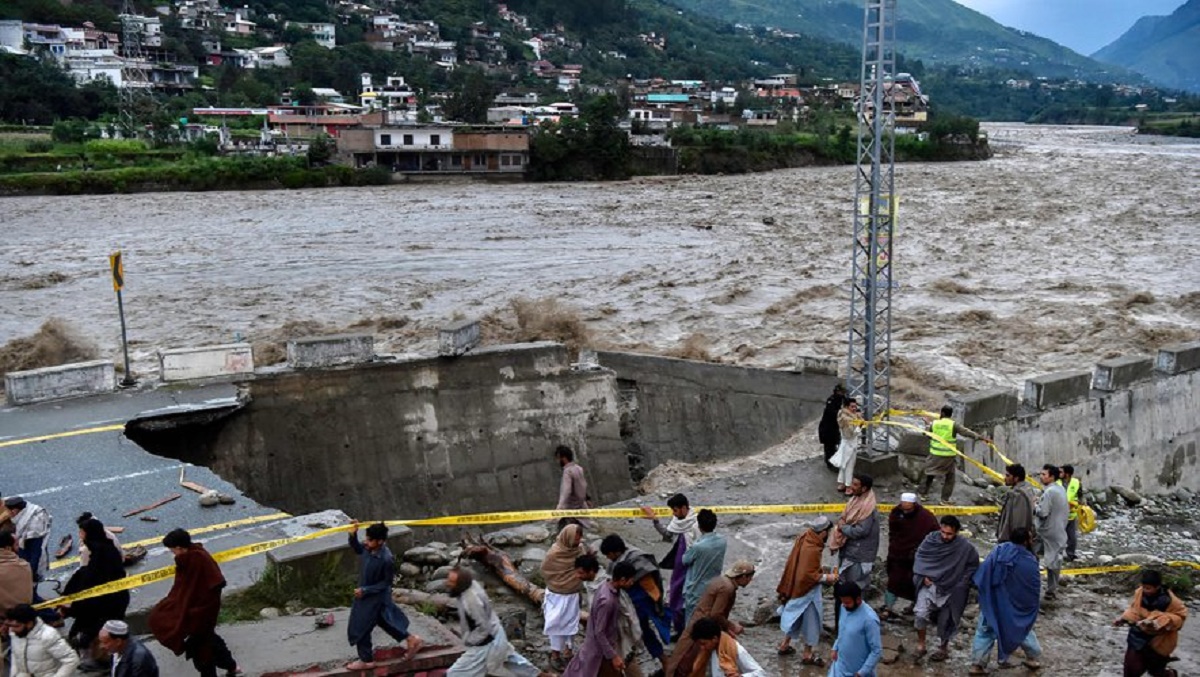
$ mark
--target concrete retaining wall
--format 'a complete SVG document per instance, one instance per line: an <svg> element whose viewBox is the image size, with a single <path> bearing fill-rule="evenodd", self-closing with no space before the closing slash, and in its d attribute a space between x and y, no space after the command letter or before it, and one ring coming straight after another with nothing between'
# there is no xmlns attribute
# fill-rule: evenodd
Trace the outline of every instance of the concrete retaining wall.
<svg viewBox="0 0 1200 677"><path fill-rule="evenodd" d="M163 350L158 352L160 372L160 379L165 382L239 375L254 372L254 367L251 346L247 343L230 344Z"/></svg>
<svg viewBox="0 0 1200 677"><path fill-rule="evenodd" d="M111 361L98 360L25 371L5 373L5 390L8 404L20 405L78 396L112 392L115 388L115 366Z"/></svg>
<svg viewBox="0 0 1200 677"><path fill-rule="evenodd" d="M561 475L552 451L560 444L570 445L587 474L591 498L599 505L633 497L633 481L658 464L673 459L691 462L753 454L784 440L818 416L837 378L618 353L600 353L600 366L572 368L566 348L553 342L479 349L452 359L441 357L399 362L373 362L348 369L264 372L242 385L238 404L203 411L175 412L131 422L125 434L153 453L209 467L259 501L297 514L335 505L351 514L413 517L554 507Z"/></svg>
<svg viewBox="0 0 1200 677"><path fill-rule="evenodd" d="M288 365L295 369L329 367L369 362L374 359L374 337L369 334L343 334L337 335L289 340L286 347Z"/></svg>
<svg viewBox="0 0 1200 677"><path fill-rule="evenodd" d="M639 480L652 468L672 458L689 462L734 458L756 453L788 439L803 425L820 417L826 399L837 381L837 376L823 373L799 373L688 361L654 356L602 351L596 354L602 367L616 371L621 400L621 434L628 446L632 479Z"/></svg>
<svg viewBox="0 0 1200 677"><path fill-rule="evenodd" d="M554 507L562 472L551 454L558 444L571 445L588 474L591 496L599 503L618 501L633 494L620 432L613 374L605 371L571 371L566 349L558 344L531 344L476 351L452 360L438 358L360 365L352 369L287 372L259 377L243 385L245 406L208 425L203 457L193 448L190 461L205 464L259 501L297 514L335 505L352 515L422 517L450 514ZM156 443L150 430L137 440L155 453L171 456L181 450L171 437Z"/></svg>
<svg viewBox="0 0 1200 677"><path fill-rule="evenodd" d="M1124 358L1103 361L1095 367L1095 389L1090 391L1079 376L1089 372L1069 372L1032 379L1025 385L1026 400L1018 405L1015 392L995 391L968 396L955 401L955 416L960 422L993 438L1001 450L1030 470L1049 464L1072 463L1085 485L1095 488L1121 484L1137 491L1164 492L1180 486L1200 492L1200 362L1192 358L1200 344L1186 344L1163 351L1156 362L1157 372L1146 370L1151 358ZM964 442L966 452L1000 470L1004 465L985 445ZM969 474L978 474L968 466Z"/></svg>

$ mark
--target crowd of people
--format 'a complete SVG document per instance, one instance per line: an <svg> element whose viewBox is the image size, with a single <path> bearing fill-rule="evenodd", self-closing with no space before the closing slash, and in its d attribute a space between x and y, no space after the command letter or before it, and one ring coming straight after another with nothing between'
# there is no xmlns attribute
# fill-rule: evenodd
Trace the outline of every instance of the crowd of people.
<svg viewBox="0 0 1200 677"><path fill-rule="evenodd" d="M795 540L779 580L780 655L800 654L801 665L827 667L830 677L874 676L883 655L882 624L911 622L917 634L916 660L947 661L973 589L980 605L970 654L971 675L984 675L994 654L999 668L1013 667L1018 650L1027 669L1041 669L1042 650L1034 629L1044 601L1055 599L1064 562L1075 560L1080 483L1070 465L1042 467L1039 494L1019 463L1006 466L1004 480L1007 487L996 528L997 546L983 560L955 515L934 516L917 492L904 492L889 513L883 576L876 576L882 521L871 475L843 472L855 460L838 423L859 416L854 404L836 390L820 428L822 445L847 500L837 520L816 516ZM676 493L666 502L671 516L665 524L649 506L642 511L667 547L661 557L629 545L617 534L603 535L596 553L585 542L587 531L599 531L594 522L565 519L542 564L544 633L550 644L549 671L537 667L514 649L486 592L467 567L454 567L445 582L456 603L464 652L448 671L449 677L642 675L637 654L643 650L655 664L655 677L766 677L767 673L739 640L745 628L733 615L738 594L759 573L751 561L726 562L727 542L713 510L694 510L686 496ZM117 591L65 604L40 604L36 586L48 569L51 517L46 510L19 497L9 497L0 516L0 610L11 676L62 677L81 669L132 677L158 676L155 658L124 623L130 592ZM215 559L182 528L166 534L162 544L174 554L176 570L171 590L149 613L149 630L162 646L191 660L201 677L241 674L237 662L216 630L225 580ZM384 524L371 524L360 542L357 521L349 534L349 546L361 559L346 637L358 655L346 668L365 671L375 667L371 633L378 627L405 647L405 658L413 658L424 644L392 597L395 563ZM1113 623L1129 626L1124 676L1176 676L1170 664L1188 610L1155 570L1146 570L1128 608ZM79 516L80 564L61 591L69 595L126 577L119 539L90 513ZM932 478L943 477L943 501L952 495L954 464L946 471L946 452L959 434L986 439L953 423L947 409L934 421L922 494L932 489ZM562 469L558 508L591 508L585 473L568 447L559 447L554 454ZM834 639L827 654L821 653L825 590L832 587ZM878 612L863 598L882 591ZM585 583L595 587L585 617Z"/></svg>
<svg viewBox="0 0 1200 677"><path fill-rule="evenodd" d="M132 634L124 618L131 600L129 590L119 590L66 603L45 602L40 598L37 585L46 579L49 568L48 539L53 520L47 510L18 496L5 498L0 516L0 612L7 674L16 677L63 677L81 672L107 673L113 677L157 677L159 670L153 654ZM161 543L174 554L176 570L170 592L152 609L148 618L150 632L161 645L190 659L202 677L232 676L242 673L216 629L225 580L214 558L182 528L169 532ZM116 535L90 513L84 513L76 519L79 542L79 565L61 588L63 598L126 578L124 553Z"/></svg>

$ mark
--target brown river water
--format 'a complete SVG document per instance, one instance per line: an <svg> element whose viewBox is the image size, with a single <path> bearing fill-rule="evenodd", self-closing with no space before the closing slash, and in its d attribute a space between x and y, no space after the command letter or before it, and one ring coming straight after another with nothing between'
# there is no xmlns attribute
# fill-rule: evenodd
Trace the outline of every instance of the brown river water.
<svg viewBox="0 0 1200 677"><path fill-rule="evenodd" d="M797 169L738 176L655 177L608 184L432 184L346 189L9 198L0 201L0 343L31 334L48 318L62 318L106 355L119 355L119 325L105 257L116 248L125 252L125 298L135 369L150 369L155 349L244 340L277 340L288 323L311 323L333 331L369 319L383 352L406 354L432 351L436 327L457 317L510 316L512 300L553 298L579 314L595 343L669 353L689 339L723 362L786 367L800 354L840 356L845 353L854 168ZM1200 338L1200 142L1137 136L1126 128L987 126L997 157L987 162L899 165L896 182L901 201L896 246L895 345L899 397L927 401L949 391L1017 384L1029 376L1065 368L1084 368L1105 357L1149 352L1161 343Z"/></svg>

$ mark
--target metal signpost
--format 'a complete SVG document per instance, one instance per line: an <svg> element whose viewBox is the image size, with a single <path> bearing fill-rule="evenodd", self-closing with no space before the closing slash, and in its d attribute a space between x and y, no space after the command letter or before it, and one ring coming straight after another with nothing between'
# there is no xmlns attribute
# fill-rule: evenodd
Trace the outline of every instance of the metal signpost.
<svg viewBox="0 0 1200 677"><path fill-rule="evenodd" d="M131 387L137 384L132 375L129 356L126 325L123 304L122 292L124 284L123 259L121 251L117 251L109 256L110 267L114 291L116 292L121 326L121 334L124 359L124 373L120 385L124 387Z"/></svg>

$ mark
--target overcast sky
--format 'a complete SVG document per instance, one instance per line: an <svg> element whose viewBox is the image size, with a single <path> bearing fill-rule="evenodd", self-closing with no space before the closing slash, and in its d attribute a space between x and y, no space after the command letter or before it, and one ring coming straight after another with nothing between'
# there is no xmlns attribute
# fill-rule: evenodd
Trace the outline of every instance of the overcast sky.
<svg viewBox="0 0 1200 677"><path fill-rule="evenodd" d="M1085 55L1093 53L1119 37L1141 17L1147 15L1169 15L1186 0L955 0L961 4L982 12L1004 25L1028 31L1052 39Z"/></svg>

